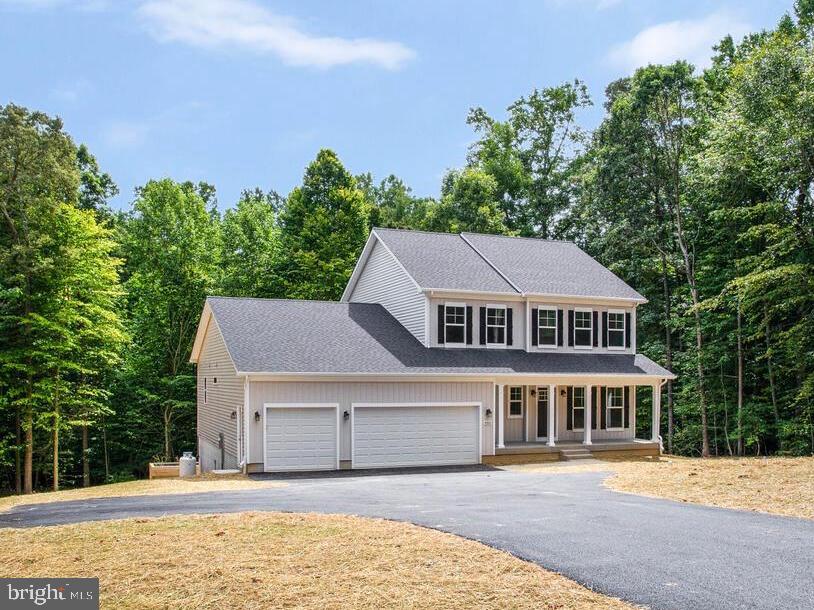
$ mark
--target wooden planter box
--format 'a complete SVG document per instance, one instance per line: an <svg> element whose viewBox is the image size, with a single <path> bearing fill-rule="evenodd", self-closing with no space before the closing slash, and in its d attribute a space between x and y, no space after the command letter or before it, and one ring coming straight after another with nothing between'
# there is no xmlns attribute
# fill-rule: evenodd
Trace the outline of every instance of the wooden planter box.
<svg viewBox="0 0 814 610"><path fill-rule="evenodd" d="M148 479L165 478L178 478L180 467L179 462L157 462L155 463L149 463L148 472ZM200 464L196 464L196 475L200 475Z"/></svg>

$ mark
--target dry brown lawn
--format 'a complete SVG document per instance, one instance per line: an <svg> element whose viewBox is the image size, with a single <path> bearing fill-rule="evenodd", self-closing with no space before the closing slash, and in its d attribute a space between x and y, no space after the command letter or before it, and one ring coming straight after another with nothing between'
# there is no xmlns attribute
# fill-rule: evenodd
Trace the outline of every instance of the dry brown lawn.
<svg viewBox="0 0 814 610"><path fill-rule="evenodd" d="M36 493L29 495L0 497L0 511L8 510L15 506L39 503L102 498L108 497L195 493L211 491L232 491L285 486L284 482L256 481L242 475L202 475L188 479L164 479L140 480L53 492Z"/></svg>
<svg viewBox="0 0 814 610"><path fill-rule="evenodd" d="M660 458L619 459L572 466L561 463L518 466L510 468L530 472L570 472L609 471L616 474L606 480L606 486L614 490L681 501L722 507L766 512L790 516L814 519L814 457L788 458L710 458L706 459L664 456Z"/></svg>
<svg viewBox="0 0 814 610"><path fill-rule="evenodd" d="M330 515L266 513L242 513L225 515L171 517L100 522L5 531L0 573L7 577L100 577L102 608L285 608L328 609L431 608L435 610L469 608L620 610L635 606L591 591L562 576L476 542L413 525L389 521Z"/></svg>

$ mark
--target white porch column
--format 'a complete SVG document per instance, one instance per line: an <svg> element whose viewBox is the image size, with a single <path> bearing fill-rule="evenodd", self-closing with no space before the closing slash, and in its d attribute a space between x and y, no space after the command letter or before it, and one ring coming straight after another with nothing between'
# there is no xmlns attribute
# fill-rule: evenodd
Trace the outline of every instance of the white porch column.
<svg viewBox="0 0 814 610"><path fill-rule="evenodd" d="M504 384L497 384L498 393L497 408L497 420L498 442L498 448L504 448L504 388Z"/></svg>
<svg viewBox="0 0 814 610"><path fill-rule="evenodd" d="M585 399L584 436L583 445L592 445L591 435L592 417L593 413L592 396L592 386L585 386Z"/></svg>
<svg viewBox="0 0 814 610"><path fill-rule="evenodd" d="M551 447L555 446L555 411L557 407L557 395L556 393L557 389L555 385L549 385L548 388L549 395L548 406L548 427L547 425L548 436L547 445Z"/></svg>
<svg viewBox="0 0 814 610"><path fill-rule="evenodd" d="M652 436L651 440L654 442L659 442L660 432L660 421L661 399L661 388L660 384L654 384L652 387L653 392L652 407Z"/></svg>

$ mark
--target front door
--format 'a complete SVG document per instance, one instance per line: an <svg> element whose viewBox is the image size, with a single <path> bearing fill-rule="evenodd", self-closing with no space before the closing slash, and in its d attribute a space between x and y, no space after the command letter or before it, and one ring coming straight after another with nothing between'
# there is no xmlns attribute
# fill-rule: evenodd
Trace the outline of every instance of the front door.
<svg viewBox="0 0 814 610"><path fill-rule="evenodd" d="M547 386L537 387L537 439L548 438L548 427L549 389Z"/></svg>

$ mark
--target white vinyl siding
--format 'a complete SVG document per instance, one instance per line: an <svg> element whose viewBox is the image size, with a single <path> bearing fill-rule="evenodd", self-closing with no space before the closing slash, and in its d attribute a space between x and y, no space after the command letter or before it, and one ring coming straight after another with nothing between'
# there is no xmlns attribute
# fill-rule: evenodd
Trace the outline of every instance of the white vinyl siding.
<svg viewBox="0 0 814 610"><path fill-rule="evenodd" d="M340 460L351 460L351 424L350 415L352 403L480 403L483 413L487 408L495 411L493 397L493 384L488 382L280 382L251 382L250 397L250 463L263 464L263 435L262 424L254 421L253 414L257 411L261 414L265 403L338 403L340 427ZM482 414L482 435L481 446L484 455L492 455L494 451L494 420ZM347 420L342 416L346 410L349 415Z"/></svg>
<svg viewBox="0 0 814 610"><path fill-rule="evenodd" d="M243 380L238 377L214 317L211 317L206 333L197 368L197 431L199 443L198 451L202 472L218 468L236 468L239 462L237 442L238 422L242 421L241 417L243 408ZM224 450L225 464L220 463L219 433L224 433ZM187 448L178 447L179 451Z"/></svg>
<svg viewBox="0 0 814 610"><path fill-rule="evenodd" d="M426 299L400 265L381 243L377 241L372 248L370 255L348 300L349 302L368 303L379 303L389 312L414 336L421 342L425 342L426 326Z"/></svg>

